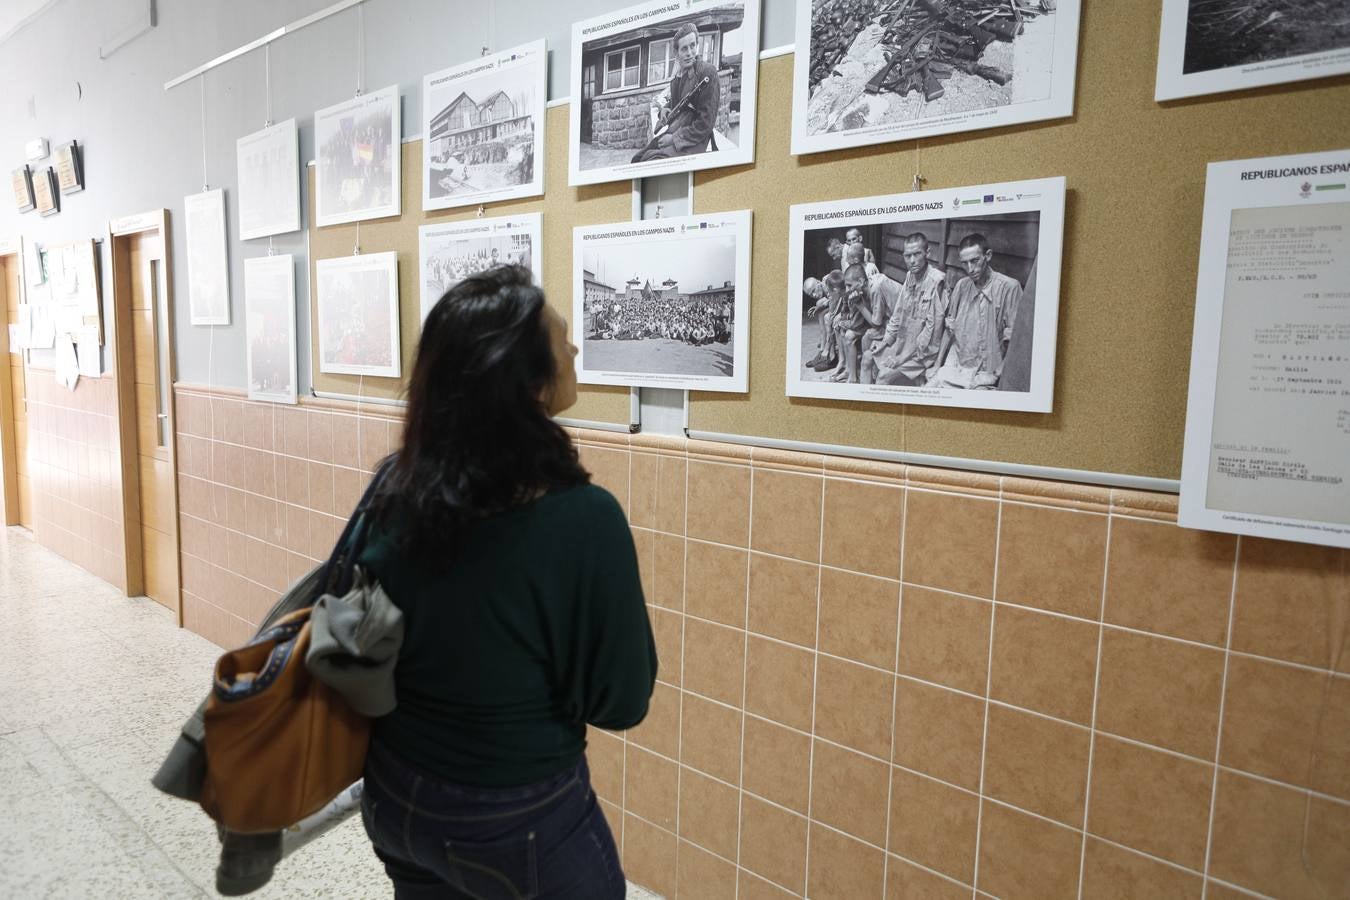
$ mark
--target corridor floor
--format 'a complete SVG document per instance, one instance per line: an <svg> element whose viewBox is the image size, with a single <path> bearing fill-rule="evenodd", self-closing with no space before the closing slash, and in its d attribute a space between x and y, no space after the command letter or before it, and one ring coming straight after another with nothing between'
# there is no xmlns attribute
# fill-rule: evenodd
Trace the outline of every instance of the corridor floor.
<svg viewBox="0 0 1350 900"><path fill-rule="evenodd" d="M172 744L182 722L204 695L219 647L175 625L170 612L147 598L131 598L38 545L23 528L0 529L0 794L0 897L12 900L35 898L183 898L212 896L218 847L212 823L196 805L163 795L150 785L150 778ZM356 816L280 863L273 881L252 898L346 897L375 899L393 894ZM629 900L652 900L653 895L630 886Z"/></svg>

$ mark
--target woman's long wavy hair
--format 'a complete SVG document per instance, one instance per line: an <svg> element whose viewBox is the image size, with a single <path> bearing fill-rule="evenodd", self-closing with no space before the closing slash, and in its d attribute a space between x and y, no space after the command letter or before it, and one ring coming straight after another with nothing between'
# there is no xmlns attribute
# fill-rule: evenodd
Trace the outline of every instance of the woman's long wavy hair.
<svg viewBox="0 0 1350 900"><path fill-rule="evenodd" d="M589 483L570 438L550 417L546 402L557 373L545 316L544 292L532 284L529 270L516 266L502 266L463 280L444 294L426 317L410 382L403 445L374 502L376 520L385 520L397 510L404 550L425 560L449 558L466 527L476 519L514 507L554 488Z"/></svg>

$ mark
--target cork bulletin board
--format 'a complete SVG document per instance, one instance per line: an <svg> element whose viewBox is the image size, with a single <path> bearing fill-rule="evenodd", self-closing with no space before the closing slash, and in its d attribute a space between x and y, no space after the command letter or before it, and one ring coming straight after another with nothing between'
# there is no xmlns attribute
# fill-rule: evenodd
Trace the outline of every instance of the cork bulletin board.
<svg viewBox="0 0 1350 900"><path fill-rule="evenodd" d="M761 62L755 165L695 173L693 203L695 213L754 209L750 374L749 394L690 393L690 430L1173 479L1180 471L1205 174L1208 162L1338 149L1350 141L1350 76L1159 104L1153 98L1160 15L1157 3L1085 3L1083 11L1074 117L1055 121L927 139L904 142L798 157L790 155L790 116L784 99L792 93L792 54ZM1067 177L1068 190L1053 413L1037 414L788 398L785 394L786 304L800 305L800 290L787 286L788 210L791 204L909 192L917 166L928 190L1056 176Z"/></svg>
<svg viewBox="0 0 1350 900"><path fill-rule="evenodd" d="M319 371L318 340L311 340L311 372L315 390L377 399L403 399L420 332L418 228L429 223L470 220L476 217L476 206L429 212L421 210L422 176L422 142L418 140L402 144L402 216L359 223L361 253L396 251L398 255L402 367L403 379L324 374ZM567 107L561 106L547 110L545 196L488 204L483 215L493 217L536 212L543 213L543 287L551 305L566 318L572 316L572 227L579 225L626 221L632 216L631 181L573 188L567 185ZM317 260L351 255L357 239L356 223L317 228L315 224L313 167L309 171L309 310L312 335L317 335L317 316L315 267ZM570 419L627 426L632 416L629 388L580 385L577 404L563 415Z"/></svg>

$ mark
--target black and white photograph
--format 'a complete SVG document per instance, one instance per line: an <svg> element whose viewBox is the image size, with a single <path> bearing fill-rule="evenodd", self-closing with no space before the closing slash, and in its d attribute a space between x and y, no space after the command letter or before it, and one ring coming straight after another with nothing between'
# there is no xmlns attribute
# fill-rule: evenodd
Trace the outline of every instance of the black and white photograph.
<svg viewBox="0 0 1350 900"><path fill-rule="evenodd" d="M248 387L249 399L293 404L297 403L297 360L294 256L288 254L246 259L244 265Z"/></svg>
<svg viewBox="0 0 1350 900"><path fill-rule="evenodd" d="M316 261L316 288L320 371L326 373L398 378L401 371L397 253L392 251L320 260Z"/></svg>
<svg viewBox="0 0 1350 900"><path fill-rule="evenodd" d="M228 287L227 239L224 189L216 189L184 197L190 321L193 326L230 325L231 311Z"/></svg>
<svg viewBox="0 0 1350 900"><path fill-rule="evenodd" d="M290 119L237 139L239 235L241 241L298 231L301 227L298 138L296 120Z"/></svg>
<svg viewBox="0 0 1350 900"><path fill-rule="evenodd" d="M535 285L542 284L542 213L534 213L515 216L442 223L422 226L419 230L420 290L420 320L424 322L431 309L445 293L466 278L502 265L515 265L531 270Z"/></svg>
<svg viewBox="0 0 1350 900"><path fill-rule="evenodd" d="M572 25L572 98L570 109L569 183L573 185L598 183L754 162L755 105L759 55L759 0L687 0L679 4L657 0L617 11Z"/></svg>
<svg viewBox="0 0 1350 900"><path fill-rule="evenodd" d="M492 54L423 77L423 210L435 210L543 194L547 61L546 42L541 40Z"/></svg>
<svg viewBox="0 0 1350 900"><path fill-rule="evenodd" d="M796 48L794 75L792 153L802 154L1063 117L1073 113L1080 0L1010 0L1004 4L982 0L797 0Z"/></svg>
<svg viewBox="0 0 1350 900"><path fill-rule="evenodd" d="M1165 100L1338 75L1350 72L1350 8L1344 0L1163 0L1157 79L1156 100Z"/></svg>
<svg viewBox="0 0 1350 900"><path fill-rule="evenodd" d="M316 220L319 227L399 215L401 210L401 112L398 86L378 90L315 112L316 178Z"/></svg>
<svg viewBox="0 0 1350 900"><path fill-rule="evenodd" d="M748 390L748 359L751 214L749 210L574 229L574 340L580 349L577 368L581 383L741 392Z"/></svg>
<svg viewBox="0 0 1350 900"><path fill-rule="evenodd" d="M787 379L789 396L1045 412L1051 410L1063 231L1064 179L1050 179L793 206L790 215Z"/></svg>

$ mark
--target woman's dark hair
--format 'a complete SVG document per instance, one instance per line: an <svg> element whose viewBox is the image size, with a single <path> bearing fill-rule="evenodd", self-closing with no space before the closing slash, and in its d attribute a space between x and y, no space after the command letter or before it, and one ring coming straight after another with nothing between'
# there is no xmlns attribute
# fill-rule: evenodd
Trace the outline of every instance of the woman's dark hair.
<svg viewBox="0 0 1350 900"><path fill-rule="evenodd" d="M544 400L556 377L556 365L544 316L545 294L531 282L530 271L518 266L501 266L465 279L445 293L426 317L410 382L402 448L385 478L373 507L378 520L385 520L397 509L403 548L428 560L449 555L467 525L477 518L511 508L554 488L589 483L589 478L567 433L551 419Z"/></svg>

